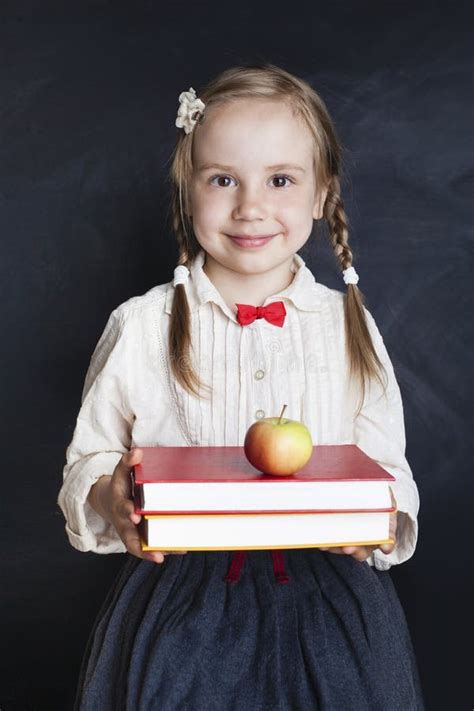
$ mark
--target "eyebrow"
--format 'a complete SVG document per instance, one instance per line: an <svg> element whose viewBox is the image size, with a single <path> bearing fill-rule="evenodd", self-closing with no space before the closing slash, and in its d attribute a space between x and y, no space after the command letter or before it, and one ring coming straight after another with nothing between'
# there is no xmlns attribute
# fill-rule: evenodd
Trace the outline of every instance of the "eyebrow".
<svg viewBox="0 0 474 711"><path fill-rule="evenodd" d="M298 165L294 164L287 163L285 164L279 164L265 167L265 170L296 170L306 174L306 170L302 167ZM231 172L235 169L231 166L227 166L219 164L211 163L213 164L208 163L201 166L198 170L198 172L203 172L207 170L215 169L225 171Z"/></svg>

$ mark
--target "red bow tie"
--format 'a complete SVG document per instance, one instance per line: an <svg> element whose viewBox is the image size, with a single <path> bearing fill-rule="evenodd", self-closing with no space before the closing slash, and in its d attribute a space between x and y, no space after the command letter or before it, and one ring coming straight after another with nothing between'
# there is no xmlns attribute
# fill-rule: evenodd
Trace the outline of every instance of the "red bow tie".
<svg viewBox="0 0 474 711"><path fill-rule="evenodd" d="M285 319L286 311L283 301L277 301L271 303L266 306L260 306L256 307L252 305L244 304L236 304L238 308L237 317L239 324L243 326L251 323L256 319L261 318L265 318L268 322L280 327L282 327Z"/></svg>

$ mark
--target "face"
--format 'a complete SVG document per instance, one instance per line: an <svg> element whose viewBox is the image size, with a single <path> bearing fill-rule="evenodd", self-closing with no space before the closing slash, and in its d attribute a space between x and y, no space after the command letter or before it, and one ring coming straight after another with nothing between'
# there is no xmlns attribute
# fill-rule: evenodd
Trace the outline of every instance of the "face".
<svg viewBox="0 0 474 711"><path fill-rule="evenodd" d="M314 169L314 151L311 133L303 121L295 117L285 103L265 100L244 99L209 109L203 123L195 127L193 151L193 173L190 188L190 213L196 238L207 254L206 263L210 261L214 270L219 267L246 275L265 273L291 264L293 256L306 242L312 230L313 220L321 217L326 192L317 193ZM240 237L244 240L257 235L272 236L269 240L254 248L244 246L250 242L239 242L231 237Z"/></svg>

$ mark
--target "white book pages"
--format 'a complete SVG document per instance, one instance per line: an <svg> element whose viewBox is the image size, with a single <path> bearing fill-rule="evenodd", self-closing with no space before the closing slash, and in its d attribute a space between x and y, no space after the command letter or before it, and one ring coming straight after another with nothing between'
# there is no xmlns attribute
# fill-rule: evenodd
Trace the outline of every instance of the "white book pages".
<svg viewBox="0 0 474 711"><path fill-rule="evenodd" d="M388 482L361 481L347 482L264 481L260 482L251 481L243 483L239 482L148 483L142 485L142 508L147 511L165 512L246 511L277 511L379 509L391 507L391 501Z"/></svg>
<svg viewBox="0 0 474 711"><path fill-rule="evenodd" d="M145 533L148 546L164 550L189 550L210 549L217 550L288 547L306 547L355 543L379 543L389 540L389 520L390 512L370 512L364 513L281 514L246 515L202 515L145 517Z"/></svg>

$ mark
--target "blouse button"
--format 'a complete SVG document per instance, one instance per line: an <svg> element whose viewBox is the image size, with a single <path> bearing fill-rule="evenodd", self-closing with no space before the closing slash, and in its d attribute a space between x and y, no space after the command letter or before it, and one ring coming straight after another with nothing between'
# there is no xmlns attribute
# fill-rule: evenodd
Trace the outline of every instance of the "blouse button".
<svg viewBox="0 0 474 711"><path fill-rule="evenodd" d="M259 409L255 412L255 416L257 419L261 419L265 416L265 412L263 410Z"/></svg>
<svg viewBox="0 0 474 711"><path fill-rule="evenodd" d="M259 369L254 374L255 379L259 380L263 378L265 374L265 372L264 371Z"/></svg>

